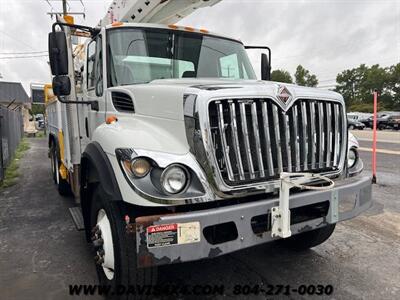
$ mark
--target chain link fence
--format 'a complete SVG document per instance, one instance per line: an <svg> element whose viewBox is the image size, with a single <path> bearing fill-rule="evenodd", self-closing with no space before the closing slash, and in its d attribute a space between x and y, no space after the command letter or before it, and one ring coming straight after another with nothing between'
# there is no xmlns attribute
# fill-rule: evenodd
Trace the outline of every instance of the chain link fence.
<svg viewBox="0 0 400 300"><path fill-rule="evenodd" d="M8 166L12 159L15 151L18 145L24 134L23 129L23 117L20 109L15 110L11 110L7 108L0 106L0 182L4 179L5 169Z"/></svg>

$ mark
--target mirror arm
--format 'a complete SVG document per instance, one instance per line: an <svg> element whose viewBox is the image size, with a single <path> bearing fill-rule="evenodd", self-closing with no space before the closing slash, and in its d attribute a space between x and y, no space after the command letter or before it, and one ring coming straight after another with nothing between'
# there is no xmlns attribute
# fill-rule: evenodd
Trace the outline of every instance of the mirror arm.
<svg viewBox="0 0 400 300"><path fill-rule="evenodd" d="M268 58L267 56L268 62L268 66L267 64L268 69L266 70L262 70L262 77L263 77L263 71L266 71L265 78L262 78L263 81L264 80L271 80L271 49L267 46L244 46L245 49L264 49L268 51ZM263 55L265 55L264 53Z"/></svg>
<svg viewBox="0 0 400 300"><path fill-rule="evenodd" d="M98 101L95 100L91 101L75 101L63 100L62 97L58 96L57 97L58 101L65 104L77 104L90 105L92 110L97 111L99 111L99 105Z"/></svg>
<svg viewBox="0 0 400 300"><path fill-rule="evenodd" d="M268 51L269 61L269 66L271 69L271 61L272 57L271 50L268 46L244 46L245 49L266 49Z"/></svg>
<svg viewBox="0 0 400 300"><path fill-rule="evenodd" d="M88 32L90 33L91 37L95 37L96 35L100 33L100 29L87 26L79 25L75 24L71 24L60 22L54 22L52 26L52 31L55 32L56 30L56 26L58 26L62 29L63 26L67 26L67 27L79 29L83 31Z"/></svg>

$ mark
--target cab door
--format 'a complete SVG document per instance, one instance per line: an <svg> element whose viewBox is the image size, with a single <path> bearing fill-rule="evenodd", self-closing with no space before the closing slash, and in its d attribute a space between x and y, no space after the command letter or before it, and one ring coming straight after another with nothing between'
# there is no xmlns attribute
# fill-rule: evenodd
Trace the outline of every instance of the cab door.
<svg viewBox="0 0 400 300"><path fill-rule="evenodd" d="M86 71L84 84L86 85L86 91L87 101L97 101L97 107L87 105L88 112L87 117L84 121L85 135L87 139L91 140L93 131L100 125L105 122L105 118L106 108L104 88L105 85L103 73L103 44L102 46L103 39L103 35L101 32L96 38L89 42L86 51Z"/></svg>

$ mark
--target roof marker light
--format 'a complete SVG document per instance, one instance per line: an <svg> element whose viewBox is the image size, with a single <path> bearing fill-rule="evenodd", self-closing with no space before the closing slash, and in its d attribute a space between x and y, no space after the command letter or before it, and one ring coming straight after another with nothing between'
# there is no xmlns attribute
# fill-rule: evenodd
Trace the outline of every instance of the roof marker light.
<svg viewBox="0 0 400 300"><path fill-rule="evenodd" d="M118 22L114 22L112 23L112 27L118 27L123 25L125 23L121 22L117 21Z"/></svg>
<svg viewBox="0 0 400 300"><path fill-rule="evenodd" d="M69 15L65 15L64 18L65 22L68 24L74 24L74 20L73 16Z"/></svg>

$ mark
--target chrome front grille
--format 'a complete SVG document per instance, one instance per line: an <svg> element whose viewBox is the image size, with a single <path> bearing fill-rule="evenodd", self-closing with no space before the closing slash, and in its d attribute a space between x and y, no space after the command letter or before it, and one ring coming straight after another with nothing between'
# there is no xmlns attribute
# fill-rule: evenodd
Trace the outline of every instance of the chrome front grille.
<svg viewBox="0 0 400 300"><path fill-rule="evenodd" d="M346 139L345 117L342 104L333 101L300 99L295 102L286 112L271 99L225 99L209 102L208 113L212 143L212 149L218 171L227 185L235 185L263 181L278 178L281 172L333 172L339 169L343 160L344 151L347 144Z"/></svg>

